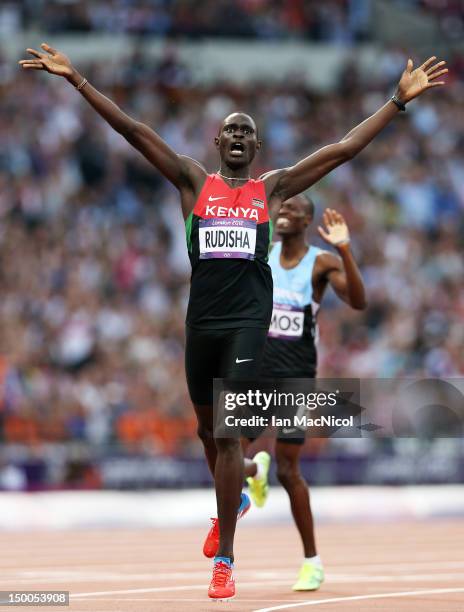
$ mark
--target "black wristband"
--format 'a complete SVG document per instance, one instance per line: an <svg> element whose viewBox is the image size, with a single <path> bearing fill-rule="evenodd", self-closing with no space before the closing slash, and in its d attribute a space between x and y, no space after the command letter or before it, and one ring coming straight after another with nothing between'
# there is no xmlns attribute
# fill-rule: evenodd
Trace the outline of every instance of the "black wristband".
<svg viewBox="0 0 464 612"><path fill-rule="evenodd" d="M394 94L391 98L391 101L397 106L400 111L406 111L406 107L404 103Z"/></svg>

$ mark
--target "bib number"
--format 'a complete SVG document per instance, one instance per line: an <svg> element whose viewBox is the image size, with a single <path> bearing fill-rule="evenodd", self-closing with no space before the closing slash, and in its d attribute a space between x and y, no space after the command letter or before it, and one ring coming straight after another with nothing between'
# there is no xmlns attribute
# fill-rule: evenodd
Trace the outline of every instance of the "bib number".
<svg viewBox="0 0 464 612"><path fill-rule="evenodd" d="M199 239L200 259L221 258L239 258L251 260L255 258L256 240L256 222L243 219L201 219L199 222Z"/></svg>
<svg viewBox="0 0 464 612"><path fill-rule="evenodd" d="M274 304L273 311L268 336L274 338L278 338L284 340L296 340L302 337L304 324L304 313L301 308L284 304Z"/></svg>

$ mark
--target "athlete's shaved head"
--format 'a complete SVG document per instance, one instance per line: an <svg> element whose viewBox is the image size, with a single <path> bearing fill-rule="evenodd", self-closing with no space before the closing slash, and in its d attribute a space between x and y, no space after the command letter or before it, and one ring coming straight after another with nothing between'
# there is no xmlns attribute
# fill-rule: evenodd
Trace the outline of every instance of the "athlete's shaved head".
<svg viewBox="0 0 464 612"><path fill-rule="evenodd" d="M300 198L301 198L301 203L306 214L311 217L311 221L313 219L314 215L314 203L309 196L308 196L303 193L295 197Z"/></svg>
<svg viewBox="0 0 464 612"><path fill-rule="evenodd" d="M313 219L315 210L315 206L313 202L309 197L304 194L300 194L291 198L291 199L301 205L305 214L311 218L311 220Z"/></svg>
<svg viewBox="0 0 464 612"><path fill-rule="evenodd" d="M225 118L219 127L218 134L220 134L225 125L232 124L237 124L242 125L240 124L246 123L250 125L257 135L257 127L255 122L253 118L249 114L239 111L232 113Z"/></svg>

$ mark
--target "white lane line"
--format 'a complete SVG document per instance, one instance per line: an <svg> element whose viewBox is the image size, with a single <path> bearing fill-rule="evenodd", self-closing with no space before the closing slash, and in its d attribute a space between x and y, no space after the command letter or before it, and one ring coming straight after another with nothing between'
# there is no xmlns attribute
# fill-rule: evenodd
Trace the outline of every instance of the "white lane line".
<svg viewBox="0 0 464 612"><path fill-rule="evenodd" d="M155 574L98 574L89 575L78 573L64 573L58 576L49 576L38 574L29 578L15 578L11 576L3 576L5 584L12 582L23 585L40 583L45 584L53 584L89 582L123 582L142 581L149 582L178 580L184 578L186 573L174 572L171 574L167 573ZM385 574L381 575L363 574L344 574L326 573L326 582L331 584L356 583L398 582L439 580L444 581L463 580L463 572L455 573L442 573L438 571L430 574ZM248 582L241 582L241 578L248 578L254 581L261 580L261 584L275 585L290 583L295 575L289 572L246 572L237 572L240 585L246 585ZM189 574L191 578L209 581L209 572L202 571ZM173 588L166 586L166 590Z"/></svg>
<svg viewBox="0 0 464 612"><path fill-rule="evenodd" d="M328 575L326 584L341 583L350 583L356 581L364 583L393 582L400 580L405 582L410 581L427 581L441 579L443 582L463 579L462 573L456 574L448 574L440 575L436 574L424 575L423 574L398 576L394 575L386 576L341 576L337 577ZM203 584L184 585L176 586L150 587L135 589L126 589L90 592L78 593L71 593L70 597L75 599L80 598L119 595L124 595L148 593L174 592L179 592L191 590L200 590L206 588L207 579ZM290 580L275 580L264 584L262 580L258 582L238 582L238 588L262 587L266 586L267 588L275 586L289 585Z"/></svg>
<svg viewBox="0 0 464 612"><path fill-rule="evenodd" d="M61 564L61 570L56 570L56 563L48 566L32 567L24 567L12 568L10 564L4 567L0 564L0 572L3 577L18 579L35 579L49 577L60 574L68 579L80 573L91 573L92 577L98 574L112 574L122 576L131 576L130 571L126 573L125 569L130 570L137 568L147 568L148 571L133 574L134 576L151 575L167 579L171 576L176 577L185 576L185 572L157 572L158 567L163 570L166 568L166 563L148 562L120 563L114 562L109 564L103 562L99 564L94 563L82 565L71 565ZM354 570L354 574L375 570L400 571L433 569L435 571L464 568L464 561L443 561L435 560L431 561L404 563L397 563L359 564L350 562L349 567ZM237 571L242 575L248 574L263 577L280 577L284 574L293 576L293 572L288 567L271 567L267 570L258 570L241 565ZM189 570L199 564L190 562L176 562L176 567ZM329 564L335 575L340 575L338 569L346 570L346 564L342 566ZM194 574L202 573L195 570Z"/></svg>
<svg viewBox="0 0 464 612"><path fill-rule="evenodd" d="M440 570L441 569L454 569L464 567L464 561L459 560L455 561L442 561L433 560L429 561L400 563L393 562L387 563L367 564L361 564L351 563L349 564L350 568L373 570L409 570L431 568ZM332 568L336 571L336 566ZM342 567L346 568L346 565Z"/></svg>
<svg viewBox="0 0 464 612"><path fill-rule="evenodd" d="M112 598L108 597L95 599L87 598L89 599L75 600L83 603L86 602L117 602L121 603L142 601L141 602L194 602L204 602L210 599L205 595L204 597L190 598L163 598L133 597L121 599ZM246 602L249 603L282 603L282 599L249 599L240 597L240 603ZM305 600L292 600L293 601L307 601Z"/></svg>
<svg viewBox="0 0 464 612"><path fill-rule="evenodd" d="M410 591L364 595L331 598L327 599L311 600L303 602L289 603L273 607L256 609L252 612L273 612L279 610L285 610L293 608L311 606L344 602L377 599L403 597L412 597L420 595L425 595L444 594L464 592L464 586L463 588L441 589L437 589Z"/></svg>
<svg viewBox="0 0 464 612"><path fill-rule="evenodd" d="M395 574L387 575L336 575L326 574L326 583L343 583L358 582L362 583L367 582L371 583L384 582L405 582L414 581L421 582L423 581L428 582L433 581L437 582L444 581L464 581L464 576L462 572L456 573L440 573L436 572L432 574L409 574L399 575Z"/></svg>
<svg viewBox="0 0 464 612"><path fill-rule="evenodd" d="M129 589L110 591L103 591L79 593L71 593L69 598L78 599L82 599L88 597L111 595L118 595L144 593L169 592L178 591L198 590L207 589L207 581L200 585L188 585L164 587L158 587L134 589ZM263 581L258 582L240 582L240 588L245 587L263 587ZM283 581L273 581L272 585L280 586L289 584L288 580Z"/></svg>

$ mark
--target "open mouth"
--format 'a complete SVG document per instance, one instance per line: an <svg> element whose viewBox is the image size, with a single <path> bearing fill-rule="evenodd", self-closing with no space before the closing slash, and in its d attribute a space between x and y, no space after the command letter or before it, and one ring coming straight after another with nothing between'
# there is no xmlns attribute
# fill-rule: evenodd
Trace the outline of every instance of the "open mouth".
<svg viewBox="0 0 464 612"><path fill-rule="evenodd" d="M284 217L278 217L276 221L276 229L282 228L281 229L287 228L290 224L290 222L288 218Z"/></svg>
<svg viewBox="0 0 464 612"><path fill-rule="evenodd" d="M233 142L230 148L231 155L238 156L243 154L245 150L243 143L239 142Z"/></svg>

